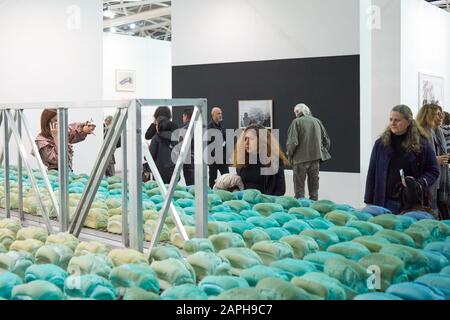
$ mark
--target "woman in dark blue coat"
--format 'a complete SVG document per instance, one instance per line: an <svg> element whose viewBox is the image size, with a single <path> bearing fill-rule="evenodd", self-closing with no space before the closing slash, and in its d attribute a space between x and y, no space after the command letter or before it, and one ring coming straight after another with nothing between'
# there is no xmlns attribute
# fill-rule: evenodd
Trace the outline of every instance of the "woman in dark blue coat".
<svg viewBox="0 0 450 320"><path fill-rule="evenodd" d="M413 114L410 108L404 105L399 105L392 109L390 117L390 124L388 128L375 143L372 153L367 178L365 196L364 200L366 204L380 206L388 209L395 213L401 213L402 209L400 204L399 195L401 182L400 170L403 170L405 177L409 176L413 177L426 188L431 187L437 180L440 174L440 170L434 149L428 141L428 137L426 133L416 122L413 118Z"/></svg>

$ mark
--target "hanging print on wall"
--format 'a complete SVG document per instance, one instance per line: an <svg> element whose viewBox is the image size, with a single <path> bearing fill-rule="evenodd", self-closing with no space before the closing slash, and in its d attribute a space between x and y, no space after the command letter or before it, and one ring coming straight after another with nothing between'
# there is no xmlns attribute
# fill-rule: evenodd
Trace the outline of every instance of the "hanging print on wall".
<svg viewBox="0 0 450 320"><path fill-rule="evenodd" d="M116 70L116 91L121 92L135 92L136 88L136 72L132 70Z"/></svg>
<svg viewBox="0 0 450 320"><path fill-rule="evenodd" d="M442 107L444 102L444 78L442 77L430 75L422 73L419 73L419 105L422 106L428 104L434 104L438 105Z"/></svg>
<svg viewBox="0 0 450 320"><path fill-rule="evenodd" d="M240 100L238 106L239 128L245 128L252 124L259 124L269 129L273 128L273 115L272 117L273 101L271 100Z"/></svg>

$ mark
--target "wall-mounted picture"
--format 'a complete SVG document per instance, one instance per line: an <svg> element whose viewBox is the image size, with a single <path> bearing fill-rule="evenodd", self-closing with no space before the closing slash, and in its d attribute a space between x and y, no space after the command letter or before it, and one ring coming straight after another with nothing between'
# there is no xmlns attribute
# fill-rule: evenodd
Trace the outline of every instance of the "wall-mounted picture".
<svg viewBox="0 0 450 320"><path fill-rule="evenodd" d="M419 75L419 102L420 106L427 104L435 104L443 106L444 100L444 77L435 76L421 73Z"/></svg>
<svg viewBox="0 0 450 320"><path fill-rule="evenodd" d="M116 70L116 91L121 92L135 92L136 88L136 72L132 70Z"/></svg>
<svg viewBox="0 0 450 320"><path fill-rule="evenodd" d="M238 106L239 128L244 128L254 123L259 124L269 129L273 129L273 100L240 100Z"/></svg>

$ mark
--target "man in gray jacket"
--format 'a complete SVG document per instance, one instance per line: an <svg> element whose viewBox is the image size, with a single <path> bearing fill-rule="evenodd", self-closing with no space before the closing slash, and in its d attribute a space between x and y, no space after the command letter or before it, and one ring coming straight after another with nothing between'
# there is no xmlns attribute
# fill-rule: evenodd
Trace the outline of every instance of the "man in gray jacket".
<svg viewBox="0 0 450 320"><path fill-rule="evenodd" d="M295 197L299 199L305 197L305 184L306 176L308 179L308 185L309 195L311 200L318 200L319 181L320 163L331 159L330 151L330 140L326 131L321 121L312 116L310 109L305 104L299 104L294 109L296 118L289 127L287 145L288 159L293 166Z"/></svg>

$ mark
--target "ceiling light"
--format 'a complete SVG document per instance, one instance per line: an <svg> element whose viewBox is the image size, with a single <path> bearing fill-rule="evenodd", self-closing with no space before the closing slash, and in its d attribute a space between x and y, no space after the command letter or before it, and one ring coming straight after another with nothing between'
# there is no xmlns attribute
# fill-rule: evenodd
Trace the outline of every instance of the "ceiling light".
<svg viewBox="0 0 450 320"><path fill-rule="evenodd" d="M135 29L136 28L136 24L135 23L131 23L133 24L130 24L130 29Z"/></svg>
<svg viewBox="0 0 450 320"><path fill-rule="evenodd" d="M115 31L116 33L116 27L111 27L109 31L114 33Z"/></svg>

